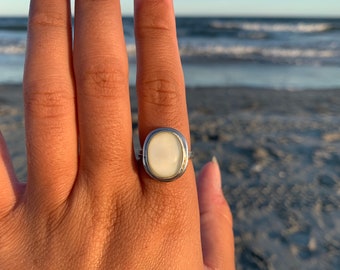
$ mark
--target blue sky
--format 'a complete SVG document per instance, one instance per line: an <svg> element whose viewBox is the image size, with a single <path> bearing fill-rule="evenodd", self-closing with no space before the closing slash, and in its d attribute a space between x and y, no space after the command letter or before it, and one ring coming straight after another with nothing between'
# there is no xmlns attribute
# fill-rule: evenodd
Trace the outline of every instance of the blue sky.
<svg viewBox="0 0 340 270"><path fill-rule="evenodd" d="M208 15L237 16L241 15L270 16L331 16L340 17L340 0L258 0L175 0L176 13L179 15ZM0 15L26 15L28 12L29 0L0 0ZM131 14L133 9L133 0L121 0L122 6L124 14Z"/></svg>

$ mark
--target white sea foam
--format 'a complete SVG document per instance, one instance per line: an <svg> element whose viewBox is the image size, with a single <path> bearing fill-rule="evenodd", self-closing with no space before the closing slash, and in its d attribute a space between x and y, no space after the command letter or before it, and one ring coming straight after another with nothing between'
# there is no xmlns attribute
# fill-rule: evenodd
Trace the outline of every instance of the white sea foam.
<svg viewBox="0 0 340 270"><path fill-rule="evenodd" d="M25 45L0 45L0 54L10 55L23 54L24 54L26 49Z"/></svg>
<svg viewBox="0 0 340 270"><path fill-rule="evenodd" d="M287 48L279 48L274 47L270 48L264 48L252 46L234 46L209 45L205 46L197 47L186 46L182 47L180 51L183 56L221 56L243 58L247 58L253 56L261 56L267 58L327 58L336 57L340 55L340 53L335 50L319 50L315 49Z"/></svg>
<svg viewBox="0 0 340 270"><path fill-rule="evenodd" d="M265 56L273 57L288 58L326 58L335 57L339 54L334 51L329 50L325 50L305 49L307 50L299 49L289 49L277 48L273 48L271 49L263 49L261 53Z"/></svg>
<svg viewBox="0 0 340 270"><path fill-rule="evenodd" d="M136 53L136 48L135 44L130 43L129 45L129 43L126 45L126 49L129 56L134 56Z"/></svg>
<svg viewBox="0 0 340 270"><path fill-rule="evenodd" d="M306 33L319 32L323 32L327 31L331 29L331 24L325 23L295 23L297 24L291 23L260 23L244 22L240 23L234 22L227 22L215 21L211 23L212 28L223 29L238 29L247 31L278 32L295 32Z"/></svg>

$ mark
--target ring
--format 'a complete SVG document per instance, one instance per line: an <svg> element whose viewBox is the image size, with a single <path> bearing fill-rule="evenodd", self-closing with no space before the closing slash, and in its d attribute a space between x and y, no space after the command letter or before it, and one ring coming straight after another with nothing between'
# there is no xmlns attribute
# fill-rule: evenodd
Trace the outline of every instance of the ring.
<svg viewBox="0 0 340 270"><path fill-rule="evenodd" d="M143 165L146 172L154 179L164 182L170 182L180 177L185 171L188 165L188 161L191 157L191 152L189 152L187 142L184 136L177 130L170 128L158 128L149 133L144 142L142 153Z"/></svg>

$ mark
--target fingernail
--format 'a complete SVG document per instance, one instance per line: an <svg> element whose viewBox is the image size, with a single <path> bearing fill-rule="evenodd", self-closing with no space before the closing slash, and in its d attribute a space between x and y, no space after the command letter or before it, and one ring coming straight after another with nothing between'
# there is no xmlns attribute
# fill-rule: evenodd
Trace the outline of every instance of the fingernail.
<svg viewBox="0 0 340 270"><path fill-rule="evenodd" d="M213 156L212 158L212 162L218 165L219 165L218 160L216 156Z"/></svg>
<svg viewBox="0 0 340 270"><path fill-rule="evenodd" d="M222 181L221 177L220 168L217 157L213 155L212 162L217 165L218 172L216 173L212 183L214 187L215 190L220 191L222 190Z"/></svg>

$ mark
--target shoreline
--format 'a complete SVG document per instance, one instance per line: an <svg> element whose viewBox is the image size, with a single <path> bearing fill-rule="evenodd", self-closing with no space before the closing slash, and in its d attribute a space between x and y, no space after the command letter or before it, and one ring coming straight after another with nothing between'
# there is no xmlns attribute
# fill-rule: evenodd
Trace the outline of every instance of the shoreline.
<svg viewBox="0 0 340 270"><path fill-rule="evenodd" d="M318 92L323 91L329 92L336 91L340 91L340 87L318 88L307 88L309 87L298 89L275 88L266 87L252 86L243 85L227 86L219 86L210 85L206 86L187 86L186 89L188 91L203 91L213 89L219 91L223 90L224 91L257 91L264 92L268 91L283 92L292 92L290 93L299 92L314 92L312 91ZM1 83L0 81L0 98L2 92L8 88L14 88L17 90L23 87L22 83L13 82L7 82ZM130 92L135 91L136 86L130 84Z"/></svg>
<svg viewBox="0 0 340 270"><path fill-rule="evenodd" d="M224 192L233 212L237 263L237 269L333 269L340 264L340 160L340 89L328 90L302 90L294 91L246 88L224 88L205 87L187 89L187 100L191 129L192 149L195 154L194 162L196 169L201 168L204 163L211 160L213 155L217 156L222 171ZM19 179L24 179L26 173L21 85L0 85L0 129L7 140L15 165ZM131 88L133 127L137 127L137 110L135 90Z"/></svg>

